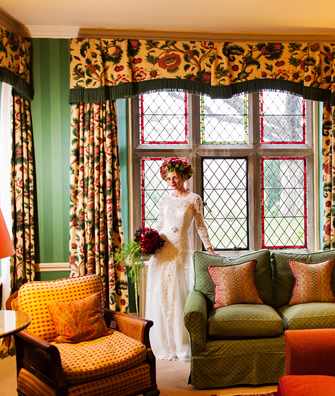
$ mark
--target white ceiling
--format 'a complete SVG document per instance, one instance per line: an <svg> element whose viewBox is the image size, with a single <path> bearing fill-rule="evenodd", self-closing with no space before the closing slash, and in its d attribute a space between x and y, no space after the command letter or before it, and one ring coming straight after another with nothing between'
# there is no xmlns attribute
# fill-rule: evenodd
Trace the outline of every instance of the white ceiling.
<svg viewBox="0 0 335 396"><path fill-rule="evenodd" d="M25 0L1 0L1 7L9 14L28 27L34 37L75 37L79 28L102 28L136 30L150 30L188 32L226 33L243 34L247 33L262 34L324 34L335 35L335 0L161 0L129 0L125 1L117 0Z"/></svg>

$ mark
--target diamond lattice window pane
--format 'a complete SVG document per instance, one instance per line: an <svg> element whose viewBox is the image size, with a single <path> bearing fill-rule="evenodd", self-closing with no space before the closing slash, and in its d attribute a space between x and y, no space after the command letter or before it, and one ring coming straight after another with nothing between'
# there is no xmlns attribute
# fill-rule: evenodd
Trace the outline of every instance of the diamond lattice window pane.
<svg viewBox="0 0 335 396"><path fill-rule="evenodd" d="M200 128L201 144L242 144L248 142L248 96L245 94L235 96L230 99L212 99L206 96L200 96Z"/></svg>
<svg viewBox="0 0 335 396"><path fill-rule="evenodd" d="M142 225L143 225L157 229L158 225L158 216L159 214L158 203L161 198L167 191L167 186L166 182L162 180L159 169L163 161L161 158L143 158L141 165L141 193Z"/></svg>
<svg viewBox="0 0 335 396"><path fill-rule="evenodd" d="M212 158L210 159L203 159L203 186L204 208L204 216L208 231L210 240L215 248L224 250L235 249L248 249L248 243L247 190L247 160L242 158Z"/></svg>
<svg viewBox="0 0 335 396"><path fill-rule="evenodd" d="M262 217L262 235L263 247L270 248L301 248L306 247L307 236L306 227L307 223L306 210L306 162L304 158L289 158L274 158L262 159L262 194L263 198Z"/></svg>
<svg viewBox="0 0 335 396"><path fill-rule="evenodd" d="M300 144L305 143L306 123L306 117L305 110L306 104L303 98L287 93L282 92L262 91L259 96L260 102L260 121L261 143L291 143Z"/></svg>
<svg viewBox="0 0 335 396"><path fill-rule="evenodd" d="M141 95L139 97L140 138L140 144L181 144L188 143L188 122L187 99L187 94L182 92L166 92L162 91L153 93Z"/></svg>

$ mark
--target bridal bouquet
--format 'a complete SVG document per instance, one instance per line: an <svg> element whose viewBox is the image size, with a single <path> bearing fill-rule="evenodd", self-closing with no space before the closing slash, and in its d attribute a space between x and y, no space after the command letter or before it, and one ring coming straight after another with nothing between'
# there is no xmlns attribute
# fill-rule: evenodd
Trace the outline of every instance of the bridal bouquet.
<svg viewBox="0 0 335 396"><path fill-rule="evenodd" d="M139 228L135 233L135 240L139 245L142 254L144 255L153 254L164 245L164 241L156 230L151 228L145 227L143 228Z"/></svg>
<svg viewBox="0 0 335 396"><path fill-rule="evenodd" d="M124 244L120 250L116 253L115 258L116 263L123 263L127 268L128 279L134 283L135 291L135 296L137 296L138 285L139 283L140 272L144 265L144 260L143 256L153 254L164 245L164 241L156 230L148 227L139 228L135 233L134 239L127 244ZM138 305L137 298L135 298L136 310L138 313Z"/></svg>

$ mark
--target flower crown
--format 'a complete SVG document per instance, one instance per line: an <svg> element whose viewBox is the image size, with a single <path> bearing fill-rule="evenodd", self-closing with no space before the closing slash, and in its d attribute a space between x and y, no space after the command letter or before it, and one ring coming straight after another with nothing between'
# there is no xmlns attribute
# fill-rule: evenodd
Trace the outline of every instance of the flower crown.
<svg viewBox="0 0 335 396"><path fill-rule="evenodd" d="M160 172L161 176L165 181L166 179L168 171L169 172L176 172L182 176L184 180L185 180L189 179L192 175L192 167L188 160L185 158L168 158L167 160L166 158L160 168Z"/></svg>

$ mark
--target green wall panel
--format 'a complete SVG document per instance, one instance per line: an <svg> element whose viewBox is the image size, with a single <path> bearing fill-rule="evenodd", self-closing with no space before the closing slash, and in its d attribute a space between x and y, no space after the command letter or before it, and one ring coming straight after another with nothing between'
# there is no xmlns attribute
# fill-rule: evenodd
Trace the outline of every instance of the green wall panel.
<svg viewBox="0 0 335 396"><path fill-rule="evenodd" d="M69 276L69 271L43 271L38 274L38 280L45 281L55 280L63 278L68 278Z"/></svg>
<svg viewBox="0 0 335 396"><path fill-rule="evenodd" d="M122 221L124 236L124 241L128 243L129 233L129 204L128 193L129 195L128 186L128 149L127 126L127 99L121 99L116 101L116 105L118 126L118 142L119 146L120 166L121 190L121 203Z"/></svg>
<svg viewBox="0 0 335 396"><path fill-rule="evenodd" d="M68 103L69 69L68 40L60 39L33 39L33 72L35 95L32 105L34 141L35 147L37 190L40 254L40 262L68 262L68 246L69 234L68 230L69 218L69 146L70 124L70 107Z"/></svg>

